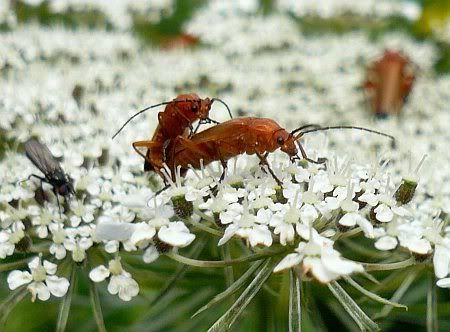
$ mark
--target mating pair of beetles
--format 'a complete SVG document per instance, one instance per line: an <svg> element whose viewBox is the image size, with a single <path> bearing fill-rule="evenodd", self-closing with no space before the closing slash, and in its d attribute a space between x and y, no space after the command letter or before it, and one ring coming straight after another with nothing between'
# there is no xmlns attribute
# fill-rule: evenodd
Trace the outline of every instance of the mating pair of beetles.
<svg viewBox="0 0 450 332"><path fill-rule="evenodd" d="M164 111L158 113L158 125L151 140L145 140L134 142L132 148L145 159L144 170L157 172L165 179L161 170L165 163L169 168L172 178L176 174L175 170L181 166L181 174L185 174L189 166L197 169L214 161L220 161L224 169L222 179L225 175L227 160L244 153L251 155L255 153L267 168L278 183L279 181L270 169L266 159L268 153L273 152L278 149L288 154L293 161L300 158L298 154L299 149L303 159L313 163L323 163L326 159L313 160L308 157L299 140L305 133L334 129L357 129L374 133L394 139L392 136L376 131L361 127L347 126L320 127L316 125L306 125L288 132L273 120L266 118L245 117L233 119L230 109L223 101L217 98L209 98L201 99L196 93L179 95L173 100L148 107L138 112L126 121L113 138L135 117L154 107L166 105ZM214 101L219 101L226 106L231 119L225 122L220 123L209 118L211 107ZM199 126L205 123L215 123L215 125L203 131L197 133ZM147 153L143 154L138 148L147 148ZM198 126L194 129L193 124L198 121Z"/></svg>

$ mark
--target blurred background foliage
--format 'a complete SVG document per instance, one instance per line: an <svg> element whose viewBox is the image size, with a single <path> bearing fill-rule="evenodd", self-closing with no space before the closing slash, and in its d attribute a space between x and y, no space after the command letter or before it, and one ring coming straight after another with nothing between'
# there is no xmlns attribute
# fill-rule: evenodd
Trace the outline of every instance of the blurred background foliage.
<svg viewBox="0 0 450 332"><path fill-rule="evenodd" d="M326 18L310 15L298 18L293 16L305 34L322 34L326 33L341 34L357 30L364 30L374 38L391 31L403 31L420 40L425 38L434 41L439 50L439 56L435 64L436 73L450 73L450 42L437 39L433 32L447 23L450 16L450 0L414 0L422 6L421 16L414 22L402 16L394 15L381 18L361 16L352 13ZM82 10L70 8L62 12L52 12L48 2L44 1L36 6L20 0L3 0L11 1L13 9L20 24L35 22L46 26L61 25L71 29L82 28L114 30L114 26L102 12L95 10ZM157 23L151 23L142 13L133 13L133 31L145 44L154 45L159 45L183 33L183 26L201 6L206 4L208 0L176 0L173 13L165 17ZM260 0L259 15L270 15L276 8L276 0ZM10 29L4 24L0 27L0 31Z"/></svg>
<svg viewBox="0 0 450 332"><path fill-rule="evenodd" d="M204 331L231 305L227 300L191 319L191 315L214 296L227 288L223 269L187 268L161 256L157 263L148 265L143 263L140 257L129 256L126 267L141 286L141 296L127 304L107 293L103 283L98 287L107 331ZM436 27L446 25L450 17L450 0L417 0L423 9L418 21L410 21L400 16L377 17L369 18L350 13L343 15L326 18L315 16L293 17L304 34L343 34L357 30L366 32L375 39L387 32L399 30L407 33L418 40L428 39L437 46L439 54L434 67L437 74L450 73L450 42L437 39L434 33ZM416 267L394 272L376 272L375 277L381 282L377 284L359 276L354 278L366 288L388 299L395 297L398 290L405 289L399 302L408 305L408 311L394 307L388 316L377 321L384 331L425 331L427 290L430 280L434 282L432 268L425 262L419 271ZM271 276L268 283L253 301L235 326L235 331L287 331L289 276L285 273ZM304 331L328 330L331 326L333 331L356 331L358 328L327 288L314 282L303 283L302 304L307 314L303 317ZM100 11L85 11L70 9L63 12L52 12L47 1L35 5L19 0L10 0L19 24L37 23L44 26L62 25L70 30L80 28L114 30L114 24ZM144 46L158 47L172 38L182 34L184 25L208 0L176 0L174 11L157 23L153 23L140 13L134 13L132 31ZM58 313L59 301L52 298L47 302L31 303L27 294L27 300L20 302L8 315L4 331L52 331L55 327L55 319ZM69 331L95 331L96 327L90 302L87 274L77 281L72 303L68 326ZM401 257L391 257L370 251L367 243L345 240L340 243L339 251L346 257L359 261L365 261L372 256L374 260L399 261L407 257L407 253ZM439 325L441 331L450 331L450 299L447 289L437 289ZM203 244L205 249L194 247L181 252L187 256L195 256L200 251L199 259L212 260L221 255L213 239ZM379 311L382 305L366 299L353 288L344 287L369 315ZM261 0L258 15L270 15L276 8L275 0ZM2 273L0 279L0 298L5 299L11 293L7 288L6 273ZM242 255L242 248L234 242L231 246L231 256L236 257ZM16 255L4 260L5 264L23 258ZM8 31L12 28L5 23L0 26L0 31ZM402 288L406 281L410 281L411 287ZM237 268L234 273L238 276L244 272ZM2 317L1 327L7 317ZM0 158L4 151L0 151Z"/></svg>

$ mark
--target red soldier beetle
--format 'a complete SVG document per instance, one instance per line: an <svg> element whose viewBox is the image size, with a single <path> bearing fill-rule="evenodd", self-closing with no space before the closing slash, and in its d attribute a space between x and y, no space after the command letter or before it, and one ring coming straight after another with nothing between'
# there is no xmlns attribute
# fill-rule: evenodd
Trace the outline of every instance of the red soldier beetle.
<svg viewBox="0 0 450 332"><path fill-rule="evenodd" d="M398 52L386 50L381 58L372 63L367 70L367 77L364 86L368 101L373 111L377 116L384 117L390 114L399 114L407 97L410 93L415 79L415 68L409 58Z"/></svg>
<svg viewBox="0 0 450 332"><path fill-rule="evenodd" d="M188 138L183 136L179 136L171 142L167 150L166 160L173 177L177 167L181 166L182 170L186 171L189 165L195 169L201 168L201 164L206 165L214 161L220 161L224 169L221 179L223 179L227 165L226 161L235 156L246 153L250 155L256 154L263 164L267 166L269 171L276 181L281 184L269 166L266 159L267 154L279 149L290 156L292 161L299 159L298 149L303 159L313 163L324 163L326 159L313 160L308 157L304 149L298 140L307 133L336 129L354 129L366 131L388 137L395 141L393 136L366 128L351 126L337 126L319 127L312 125L307 125L288 132L272 119L247 117L230 120L209 128Z"/></svg>
<svg viewBox="0 0 450 332"><path fill-rule="evenodd" d="M209 118L209 112L214 101L218 101L226 107L231 119L232 115L227 104L218 98L208 98L202 99L195 93L189 94L182 94L178 96L173 100L169 102L164 102L147 107L130 117L114 135L113 140L131 120L150 109L164 105L166 105L164 111L158 113L158 125L151 140L138 141L133 143L133 147L137 153L145 158L144 170L157 172L162 176L160 172L164 162L165 149L171 140L179 136L188 136L188 129L190 129L190 134L193 135L201 124L212 123L219 123ZM138 150L139 147L144 147L148 149L146 156ZM195 130L192 125L196 120L200 120Z"/></svg>

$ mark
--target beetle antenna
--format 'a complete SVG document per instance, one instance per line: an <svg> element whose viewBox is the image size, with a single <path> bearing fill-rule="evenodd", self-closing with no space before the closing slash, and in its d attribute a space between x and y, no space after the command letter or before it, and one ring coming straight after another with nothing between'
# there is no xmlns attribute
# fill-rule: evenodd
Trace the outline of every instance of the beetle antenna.
<svg viewBox="0 0 450 332"><path fill-rule="evenodd" d="M231 111L227 104L222 100L218 98L212 98L211 101L212 104L214 101L218 101L224 105L227 109L228 112L231 119L233 118Z"/></svg>
<svg viewBox="0 0 450 332"><path fill-rule="evenodd" d="M147 107L139 111L129 118L121 127L112 137L113 140L124 128L129 122L139 115L145 112L150 109L164 105L175 103L184 102L189 102L194 100L185 99L187 100L175 100L167 102L164 102Z"/></svg>
<svg viewBox="0 0 450 332"><path fill-rule="evenodd" d="M290 134L293 135L297 132L301 131L302 130L310 127L315 128L321 128L320 125L314 124L308 124L306 125L305 125L293 130Z"/></svg>
<svg viewBox="0 0 450 332"><path fill-rule="evenodd" d="M387 137L391 139L391 140L395 142L395 138L391 135L363 127L351 126L329 126L327 127L322 127L308 130L300 132L297 136L295 136L294 140L298 139L305 134L313 132L322 131L332 130L337 129L354 129L368 132Z"/></svg>

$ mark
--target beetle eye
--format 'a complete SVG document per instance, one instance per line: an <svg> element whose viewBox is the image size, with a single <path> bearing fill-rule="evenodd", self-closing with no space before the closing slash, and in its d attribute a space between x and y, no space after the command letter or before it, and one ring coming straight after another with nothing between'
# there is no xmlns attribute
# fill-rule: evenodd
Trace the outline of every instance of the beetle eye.
<svg viewBox="0 0 450 332"><path fill-rule="evenodd" d="M194 103L191 108L192 112L196 113L198 111L198 107L197 103Z"/></svg>
<svg viewBox="0 0 450 332"><path fill-rule="evenodd" d="M284 140L281 136L277 138L277 142L279 145L283 145L284 144Z"/></svg>

